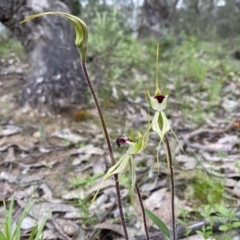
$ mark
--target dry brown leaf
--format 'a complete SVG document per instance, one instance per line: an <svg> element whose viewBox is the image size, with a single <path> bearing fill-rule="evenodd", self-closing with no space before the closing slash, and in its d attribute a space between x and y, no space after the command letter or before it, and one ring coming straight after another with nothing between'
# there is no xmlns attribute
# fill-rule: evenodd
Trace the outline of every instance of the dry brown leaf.
<svg viewBox="0 0 240 240"><path fill-rule="evenodd" d="M161 201L162 201L167 190L167 188L163 188L161 189L160 189L154 192L145 200L144 199L144 204L146 208L147 208L151 211L152 211L156 208L157 208L161 205Z"/></svg>
<svg viewBox="0 0 240 240"><path fill-rule="evenodd" d="M4 137L0 139L0 145L1 147L4 143L5 144L7 138L5 137Z"/></svg>
<svg viewBox="0 0 240 240"><path fill-rule="evenodd" d="M80 230L80 229L79 225L78 225L72 221L59 218L56 218L55 220L58 225L67 236L72 237L78 235L78 234Z"/></svg>
<svg viewBox="0 0 240 240"><path fill-rule="evenodd" d="M11 124L8 125L2 126L1 127L0 136L8 136L16 134L22 131L22 130L19 126Z"/></svg>
<svg viewBox="0 0 240 240"><path fill-rule="evenodd" d="M26 230L31 230L36 224L36 219L32 218L33 217L26 216L23 220L21 225L21 229Z"/></svg>
<svg viewBox="0 0 240 240"><path fill-rule="evenodd" d="M82 137L79 134L73 133L70 129L66 128L68 129L62 129L51 134L51 137L55 137L66 140L75 144L78 143L85 141L86 141L86 138Z"/></svg>
<svg viewBox="0 0 240 240"><path fill-rule="evenodd" d="M77 189L75 189L71 191L63 190L61 196L62 198L67 200L80 199L84 199L86 195L85 191L81 188Z"/></svg>
<svg viewBox="0 0 240 240"><path fill-rule="evenodd" d="M9 173L3 172L1 172L0 175L0 180L4 180L9 182L10 183L14 183L18 180L17 176L14 175Z"/></svg>
<svg viewBox="0 0 240 240"><path fill-rule="evenodd" d="M100 148L93 146L95 145L89 144L87 145L77 149L73 149L70 153L72 155L81 154L96 155L103 155L104 153L104 151Z"/></svg>
<svg viewBox="0 0 240 240"><path fill-rule="evenodd" d="M240 198L240 182L239 180L233 189L233 194Z"/></svg>
<svg viewBox="0 0 240 240"><path fill-rule="evenodd" d="M205 240L205 238L203 236L199 235L194 235L190 236L187 238L183 238L179 240ZM211 239L206 239L209 240ZM214 240L213 238L212 240Z"/></svg>
<svg viewBox="0 0 240 240"><path fill-rule="evenodd" d="M58 239L58 238L52 230L44 230L43 233L43 239L46 240Z"/></svg>
<svg viewBox="0 0 240 240"><path fill-rule="evenodd" d="M9 147L11 148L8 148L8 152L4 160L4 162L9 162L7 163L11 162L14 162L16 160L14 152L14 148L13 147Z"/></svg>
<svg viewBox="0 0 240 240"><path fill-rule="evenodd" d="M109 230L113 232L117 233L123 236L124 236L124 234L123 230L122 225L106 223L102 223L95 225L94 228L99 229L104 229ZM127 231L129 236L129 239L133 240L135 235L137 231L137 230L133 228L127 227Z"/></svg>
<svg viewBox="0 0 240 240"><path fill-rule="evenodd" d="M92 167L93 171L94 174L103 173L107 172L106 171L106 165L103 157L99 157L101 158L96 159L93 163Z"/></svg>
<svg viewBox="0 0 240 240"><path fill-rule="evenodd" d="M21 208L25 208L27 206L32 206L32 207L29 212L29 215L36 219L38 219L38 223L40 223L50 212L54 213L59 212L64 212L62 213L69 212L77 212L78 210L78 209L70 205L59 203L41 202L43 203L35 203L31 200L29 200L26 202L19 199L17 199L17 202Z"/></svg>
<svg viewBox="0 0 240 240"><path fill-rule="evenodd" d="M184 154L180 154L175 157L176 161L180 163L181 168L183 168L185 170L191 170L195 169L197 163L195 158Z"/></svg>
<svg viewBox="0 0 240 240"><path fill-rule="evenodd" d="M92 154L80 154L78 157L73 159L72 164L74 166L80 165L83 161L86 161L90 159L91 155Z"/></svg>

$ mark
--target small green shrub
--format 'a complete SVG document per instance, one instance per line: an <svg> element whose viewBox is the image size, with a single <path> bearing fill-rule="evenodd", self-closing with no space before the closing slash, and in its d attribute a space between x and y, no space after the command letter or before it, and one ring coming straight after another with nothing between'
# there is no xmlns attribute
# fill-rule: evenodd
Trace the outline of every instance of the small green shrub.
<svg viewBox="0 0 240 240"><path fill-rule="evenodd" d="M193 199L194 199L197 206L204 205L208 205L213 206L213 205L221 202L222 200L222 196L225 190L222 181L218 179L217 180L213 177L210 175L208 175L202 171L197 171L196 174L193 185L194 190L193 195Z"/></svg>

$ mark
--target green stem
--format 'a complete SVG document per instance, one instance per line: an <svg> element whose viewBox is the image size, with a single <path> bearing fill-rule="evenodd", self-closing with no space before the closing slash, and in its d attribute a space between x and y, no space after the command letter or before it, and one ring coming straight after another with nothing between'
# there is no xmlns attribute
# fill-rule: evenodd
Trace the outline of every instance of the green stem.
<svg viewBox="0 0 240 240"><path fill-rule="evenodd" d="M168 135L165 135L165 139L167 150L167 152L169 160L170 170L171 188L171 200L172 222L173 234L172 232L173 238L173 240L176 240L176 230L175 213L175 187L174 176L173 163L171 151L169 142L167 136Z"/></svg>
<svg viewBox="0 0 240 240"><path fill-rule="evenodd" d="M94 89L91 81L88 74L85 61L82 61L82 65L85 76L87 82L91 93L95 103L102 125L102 126L107 144L112 165L115 165L116 162L113 155L113 152L111 144L109 135L107 129L106 125L102 112L101 108L99 103ZM128 235L127 229L124 217L122 204L120 190L118 175L116 173L114 176L116 188L118 204L121 220L125 238L127 240L129 240Z"/></svg>
<svg viewBox="0 0 240 240"><path fill-rule="evenodd" d="M156 90L157 92L159 88L158 77L158 68L159 54L159 43L157 43L157 47L156 60Z"/></svg>
<svg viewBox="0 0 240 240"><path fill-rule="evenodd" d="M143 217L143 221L146 235L146 239L149 240L150 240L147 227L146 216L144 207L140 192L140 190L137 184L137 181L135 184L135 188L137 192L138 197L140 204L142 212Z"/></svg>

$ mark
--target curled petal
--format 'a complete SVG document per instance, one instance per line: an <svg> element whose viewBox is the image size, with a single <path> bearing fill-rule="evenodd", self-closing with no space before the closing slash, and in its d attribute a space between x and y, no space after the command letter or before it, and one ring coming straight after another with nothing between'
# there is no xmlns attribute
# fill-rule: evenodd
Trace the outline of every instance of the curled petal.
<svg viewBox="0 0 240 240"><path fill-rule="evenodd" d="M77 17L73 15L67 13L61 12L43 12L45 13L41 13L32 15L25 17L25 18L21 23L46 15L58 15L67 18L72 24L75 30L76 36L75 43L77 47L78 47L81 54L81 58L83 62L84 61L86 60L87 47L88 39L88 30L87 26L84 21Z"/></svg>

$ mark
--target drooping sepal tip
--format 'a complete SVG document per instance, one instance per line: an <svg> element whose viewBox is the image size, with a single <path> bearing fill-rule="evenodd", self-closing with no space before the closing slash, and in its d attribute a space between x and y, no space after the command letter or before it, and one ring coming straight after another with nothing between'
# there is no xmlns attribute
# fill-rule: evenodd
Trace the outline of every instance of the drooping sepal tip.
<svg viewBox="0 0 240 240"><path fill-rule="evenodd" d="M73 15L67 13L61 12L44 12L42 13L36 14L25 17L25 18L21 23L43 16L48 15L58 15L67 18L72 24L75 30L76 35L75 44L78 48L80 53L82 63L86 61L87 50L88 38L88 29L86 23L81 19Z"/></svg>

